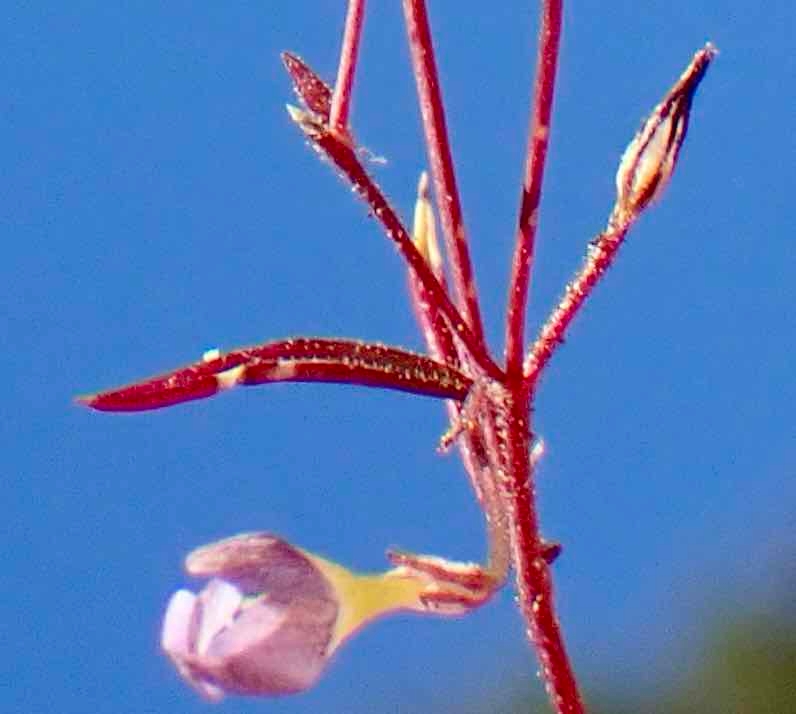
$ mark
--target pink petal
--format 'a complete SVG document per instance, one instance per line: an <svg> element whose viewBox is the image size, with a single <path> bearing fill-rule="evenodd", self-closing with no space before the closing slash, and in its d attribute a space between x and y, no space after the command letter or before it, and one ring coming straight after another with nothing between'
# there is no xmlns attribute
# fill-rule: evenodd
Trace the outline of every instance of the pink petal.
<svg viewBox="0 0 796 714"><path fill-rule="evenodd" d="M173 594L167 606L162 628L161 641L161 648L171 656L177 656L189 654L196 639L196 628L198 624L197 599L195 594L186 590L179 590Z"/></svg>
<svg viewBox="0 0 796 714"><path fill-rule="evenodd" d="M217 634L203 663L208 666L205 675L229 692L253 695L285 695L305 690L315 683L328 662L328 652L331 635L337 616L337 607L334 603L314 600L288 607L274 606L265 596L244 609L237 617L234 625Z"/></svg>
<svg viewBox="0 0 796 714"><path fill-rule="evenodd" d="M201 619L198 636L194 653L201 656L206 653L214 637L232 623L243 599L241 592L234 585L219 579L212 579L202 591L198 598L201 609Z"/></svg>
<svg viewBox="0 0 796 714"><path fill-rule="evenodd" d="M219 687L202 679L190 664L196 644L200 622L201 610L197 596L193 593L184 589L176 592L169 601L163 623L161 638L161 647L172 660L181 676L198 690L202 695L211 700L217 701L223 698L224 691Z"/></svg>

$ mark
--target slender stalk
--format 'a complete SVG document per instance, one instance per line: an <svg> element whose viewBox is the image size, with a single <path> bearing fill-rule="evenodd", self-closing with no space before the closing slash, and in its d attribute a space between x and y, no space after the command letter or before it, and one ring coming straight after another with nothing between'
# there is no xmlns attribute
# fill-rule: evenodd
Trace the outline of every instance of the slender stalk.
<svg viewBox="0 0 796 714"><path fill-rule="evenodd" d="M526 624L526 634L534 646L540 663L540 673L554 711L558 714L582 714L585 710L565 648L553 600L552 581L545 545L540 533L529 453L532 434L529 422L531 391L521 381L524 344L524 327L539 208L547 151L561 29L562 0L542 0L540 37L528 140L528 146L509 290L506 325L506 368L509 390L503 419L497 423L504 431L508 472L505 487L511 533L511 543L520 609Z"/></svg>
<svg viewBox="0 0 796 714"><path fill-rule="evenodd" d="M504 374L491 357L483 341L479 340L437 279L423 256L415 245L402 222L378 186L363 166L357 155L356 149L305 113L289 106L291 116L312 143L331 160L360 196L368 205L388 236L395 244L408 265L424 285L430 298L449 322L451 329L464 345L475 363L490 377L502 381Z"/></svg>
<svg viewBox="0 0 796 714"><path fill-rule="evenodd" d="M539 209L549 138L557 62L560 42L562 11L562 0L543 0L541 10L540 36L528 139L528 149L524 175L508 298L505 342L506 346L506 371L510 378L520 376L524 349L524 328Z"/></svg>
<svg viewBox="0 0 796 714"><path fill-rule="evenodd" d="M718 51L710 42L697 51L681 75L648 117L624 153L617 174L617 197L606 228L591 242L583 265L573 281L567 285L565 294L542 328L522 367L525 385L533 392L544 368L563 339L569 325L605 272L610 267L630 228L637 219L662 192L671 179L687 133L691 105L697 88Z"/></svg>
<svg viewBox="0 0 796 714"><path fill-rule="evenodd" d="M470 412L476 413L471 401L465 406L461 401L449 399L446 403L451 429L459 431L457 442L464 467L485 516L488 548L485 570L492 580L494 587L501 586L507 579L511 561L511 551L506 518L496 476L498 470L490 457L496 450L488 451L485 441L493 429L492 410L488 412L480 422L473 422L473 428L463 427L463 420L470 420ZM447 322L413 271L408 270L408 283L410 298L416 318L430 355L438 361L459 369L463 363L469 367L469 354L460 354ZM419 180L413 232L413 239L443 287L447 287L441 258L436 239L435 216L428 190L428 175L424 171Z"/></svg>
<svg viewBox="0 0 796 714"><path fill-rule="evenodd" d="M485 515L488 547L486 570L501 584L506 581L511 564L511 549L507 515L504 508L498 486L497 472L487 455L481 430L463 434L459 441L459 447L461 458ZM449 410L457 417L461 412L458 403L448 400Z"/></svg>
<svg viewBox="0 0 796 714"><path fill-rule="evenodd" d="M554 613L549 570L535 512L528 455L530 439L528 416L530 409L530 394L518 379L504 390L496 383L493 389L504 394L505 404L498 401L493 405L486 400L480 408L478 439L485 438L487 455L484 465L464 459L483 505L488 505L493 495L494 479L502 480L509 513L508 521L522 612L527 624L528 635L537 650L543 676L555 711L561 714L579 714L583 708ZM480 319L448 141L425 3L420 0L404 0L403 4L435 190L440 204L440 217L451 258L454 287L465 315L475 331ZM561 0L551 0L543 4L542 39L531 129L530 148L519 221L517 256L514 260L507 339L515 375L520 376L522 367L523 327L529 271L545 159L561 21ZM488 515L490 558L500 570L504 563L505 513L493 521ZM471 436L462 455L474 446Z"/></svg>
<svg viewBox="0 0 796 714"><path fill-rule="evenodd" d="M332 131L341 136L348 137L349 115L353 84L364 17L365 0L349 0L346 16L340 57L337 76L333 92L329 120L329 126Z"/></svg>
<svg viewBox="0 0 796 714"><path fill-rule="evenodd" d="M524 376L526 384L533 390L536 386L540 376L559 344L563 342L565 333L572 320L587 299L602 276L612 263L633 222L625 222L609 226L590 245L584 264L572 282L568 284L564 295L555 309L548 318L525 361Z"/></svg>
<svg viewBox="0 0 796 714"><path fill-rule="evenodd" d="M403 0L403 7L408 37L408 41L416 84L430 167L439 214L451 270L451 278L457 303L479 346L484 346L483 328L474 276L467 243L460 199L455 175L427 12L424 0Z"/></svg>

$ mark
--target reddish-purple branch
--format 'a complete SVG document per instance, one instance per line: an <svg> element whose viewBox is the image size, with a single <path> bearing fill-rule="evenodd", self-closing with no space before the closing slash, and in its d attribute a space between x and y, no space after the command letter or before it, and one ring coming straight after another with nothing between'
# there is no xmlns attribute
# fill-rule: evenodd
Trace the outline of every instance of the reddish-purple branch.
<svg viewBox="0 0 796 714"><path fill-rule="evenodd" d="M610 229L604 233L600 234L590 247L584 264L574 280L567 286L565 294L542 328L539 335L525 361L524 372L525 381L531 390L535 389L541 374L558 345L563 342L565 332L601 277L610 266L627 233L629 225L625 224Z"/></svg>
<svg viewBox="0 0 796 714"><path fill-rule="evenodd" d="M537 65L528 138L528 147L518 220L515 249L512 266L508 298L506 330L506 371L510 378L517 378L521 375L524 346L524 327L539 208L549 138L557 62L560 40L562 12L562 0L545 0L542 4L540 35L537 59Z"/></svg>
<svg viewBox="0 0 796 714"><path fill-rule="evenodd" d="M494 362L485 345L473 332L433 273L428 263L413 242L407 230L375 182L367 172L358 157L355 149L306 114L293 112L293 118L315 146L329 158L369 206L390 239L394 242L410 268L414 271L418 279L425 287L431 300L435 302L450 324L452 330L466 347L473 358L486 374L495 379L503 380L503 372Z"/></svg>
<svg viewBox="0 0 796 714"><path fill-rule="evenodd" d="M517 586L517 598L526 626L526 632L539 660L541 677L556 714L581 714L584 710L572 667L568 658L555 610L549 564L558 555L559 547L549 544L542 538L537 514L532 465L528 457L533 436L529 420L531 392L515 384L514 388L505 389L494 398L497 411L498 449L505 454L506 475L501 485L510 530L512 558Z"/></svg>
<svg viewBox="0 0 796 714"><path fill-rule="evenodd" d="M567 286L565 294L542 328L523 366L524 381L528 389L534 390L541 374L558 345L563 342L566 330L614 259L630 228L638 217L663 190L671 179L680 150L686 137L691 104L695 93L717 51L709 42L705 47L698 51L677 81L653 110L625 152L617 174L617 198L606 229L591 242L583 265L573 280Z"/></svg>
<svg viewBox="0 0 796 714"><path fill-rule="evenodd" d="M528 628L527 633L529 639L534 643L540 664L541 676L554 711L558 714L584 714L585 708L564 644L559 621L555 611L551 570L546 560L541 554L531 557L528 551L515 552L516 581L519 593L519 605ZM522 518L524 499L515 514ZM517 547L523 548L521 540Z"/></svg>
<svg viewBox="0 0 796 714"><path fill-rule="evenodd" d="M341 136L349 136L349 113L360 40L364 17L365 0L349 0L348 4L337 76L333 93L329 118L329 126L331 130Z"/></svg>
<svg viewBox="0 0 796 714"><path fill-rule="evenodd" d="M532 435L529 422L530 406L530 393L520 387L506 394L501 420L507 455L508 476L504 496L510 515L508 521L510 526L512 554L518 594L518 603L526 624L526 632L535 649L540 665L540 673L551 703L556 714L582 714L585 710L577 685L575 676L565 648L554 604L549 563L558 553L558 547L545 542L541 535L536 508L533 475L528 457Z"/></svg>
<svg viewBox="0 0 796 714"><path fill-rule="evenodd" d="M451 270L451 278L457 301L479 347L484 347L483 329L475 281L466 238L461 205L455 175L428 18L424 0L402 0L411 57L415 76L431 174L442 228Z"/></svg>

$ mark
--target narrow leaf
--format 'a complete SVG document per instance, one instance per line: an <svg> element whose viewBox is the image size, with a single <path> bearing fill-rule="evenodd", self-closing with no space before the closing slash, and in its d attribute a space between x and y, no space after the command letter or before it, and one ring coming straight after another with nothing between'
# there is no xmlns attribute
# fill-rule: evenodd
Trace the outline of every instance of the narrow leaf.
<svg viewBox="0 0 796 714"><path fill-rule="evenodd" d="M177 370L116 389L77 398L78 402L100 411L141 411L166 407L183 402L204 398L239 385L253 385L288 381L344 383L399 390L433 397L464 400L473 382L456 369L425 356L394 347L350 340L315 338L295 338L237 350L223 354L216 350L206 353L202 360Z"/></svg>
<svg viewBox="0 0 796 714"><path fill-rule="evenodd" d="M323 124L328 125L330 115L332 96L332 88L326 83L298 56L289 52L282 52L282 58L283 62L293 82L294 91L302 102L311 112L319 117Z"/></svg>

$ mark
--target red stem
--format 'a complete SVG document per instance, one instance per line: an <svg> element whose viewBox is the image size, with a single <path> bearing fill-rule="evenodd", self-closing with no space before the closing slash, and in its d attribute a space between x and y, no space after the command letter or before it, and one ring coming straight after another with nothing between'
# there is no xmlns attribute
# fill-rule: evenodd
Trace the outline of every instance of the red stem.
<svg viewBox="0 0 796 714"><path fill-rule="evenodd" d="M585 714L585 708L566 652L559 622L554 605L551 570L544 557L539 552L532 558L528 557L521 540L515 555L515 566L520 608L527 625L527 636L535 645L541 668L541 676L554 711L558 714ZM517 517L522 518L522 508L517 511Z"/></svg>
<svg viewBox="0 0 796 714"><path fill-rule="evenodd" d="M346 16L343 39L337 75L332 98L329 120L329 126L332 131L344 137L348 137L349 112L360 40L364 17L365 0L349 0Z"/></svg>
<svg viewBox="0 0 796 714"><path fill-rule="evenodd" d="M494 588L502 585L507 578L511 562L510 542L506 519L496 475L499 471L490 459L484 441L487 435L480 429L461 428L463 424L462 419L470 419L464 412L477 411L471 401L466 407L461 401L447 400L446 405L452 430L461 429L457 438L461 458L477 498L483 509L486 521L488 552L484 570L493 581ZM426 289L413 272L408 270L410 297L416 317L430 354L438 361L459 369L463 361L469 365L469 355L460 355L447 322L434 302L430 300ZM433 209L426 217L425 235L414 235L415 243L420 237L425 243L425 255L441 285L446 288L445 278L441 266L435 265L432 256L436 250ZM427 179L424 173L418 184L418 201L429 201L427 189ZM484 428L492 428L492 410L488 411ZM416 223L416 228L423 230L423 226Z"/></svg>
<svg viewBox="0 0 796 714"><path fill-rule="evenodd" d="M531 434L528 418L530 411L530 393L520 386L506 395L504 430L510 476L505 495L510 516L511 542L519 605L526 624L526 633L535 648L540 665L540 673L554 711L558 714L583 714L585 710L565 647L553 599L552 578L548 561L549 547L541 537L536 509L533 476L528 458Z"/></svg>
<svg viewBox="0 0 796 714"><path fill-rule="evenodd" d="M528 139L528 148L518 221L515 249L512 266L508 299L506 330L506 371L510 378L520 376L524 349L524 327L539 208L550 130L550 125L561 30L562 10L562 0L544 0L542 4L540 34L536 74Z"/></svg>
<svg viewBox="0 0 796 714"><path fill-rule="evenodd" d="M362 165L355 150L348 143L299 112L294 118L306 135L334 164L368 205L388 236L395 244L408 265L428 291L428 295L448 321L452 330L461 341L473 359L487 375L499 381L503 381L504 374L491 357L482 340L478 339L462 316L434 274L428 263L413 242L407 230L378 186Z"/></svg>
<svg viewBox="0 0 796 714"><path fill-rule="evenodd" d="M697 52L678 80L654 109L623 155L617 176L617 198L606 228L590 245L583 265L573 281L568 284L565 294L542 328L523 366L525 387L533 391L546 365L561 342L569 325L614 259L633 223L671 178L687 132L689 113L694 94L716 52L715 47L709 43Z"/></svg>
<svg viewBox="0 0 796 714"><path fill-rule="evenodd" d="M529 461L530 430L528 420L530 409L530 393L518 378L510 381L504 394L505 402L494 411L485 406L482 427L486 436L493 429L506 450L506 461L496 455L503 451L498 447L493 457L506 476L505 495L510 516L511 542L522 612L527 624L527 632L538 653L543 678L557 714L580 714L584 711L573 673L565 651L553 604L550 574L536 516ZM483 338L474 281L467 248L446 127L425 3L421 0L404 0L403 5L432 173L440 212L440 217L452 266L452 279L459 301L476 337ZM512 274L512 287L507 324L507 351L515 376L521 377L524 320L529 273L547 145L561 23L561 0L550 0L543 3L541 41L528 160L519 220L518 243Z"/></svg>
<svg viewBox="0 0 796 714"><path fill-rule="evenodd" d="M591 243L584 264L574 280L567 285L565 294L542 328L525 362L524 371L525 383L530 390L534 390L541 374L558 346L563 342L565 332L572 320L589 296L599 280L612 263L631 225L631 220L616 225L612 224Z"/></svg>
<svg viewBox="0 0 796 714"><path fill-rule="evenodd" d="M510 284L506 325L506 370L509 382L504 430L510 476L506 496L510 515L511 541L520 608L526 624L526 633L536 650L543 680L553 709L558 714L582 714L585 710L566 651L554 605L551 574L537 516L532 472L528 456L532 437L529 421L531 390L521 382L526 309L542 185L550 131L550 124L561 29L562 0L542 0L539 49L529 132L529 141Z"/></svg>
<svg viewBox="0 0 796 714"><path fill-rule="evenodd" d="M483 329L474 276L467 243L459 194L455 175L428 18L424 0L403 0L403 7L413 68L417 89L431 172L439 215L451 268L451 278L457 301L476 341L480 346L484 345Z"/></svg>

